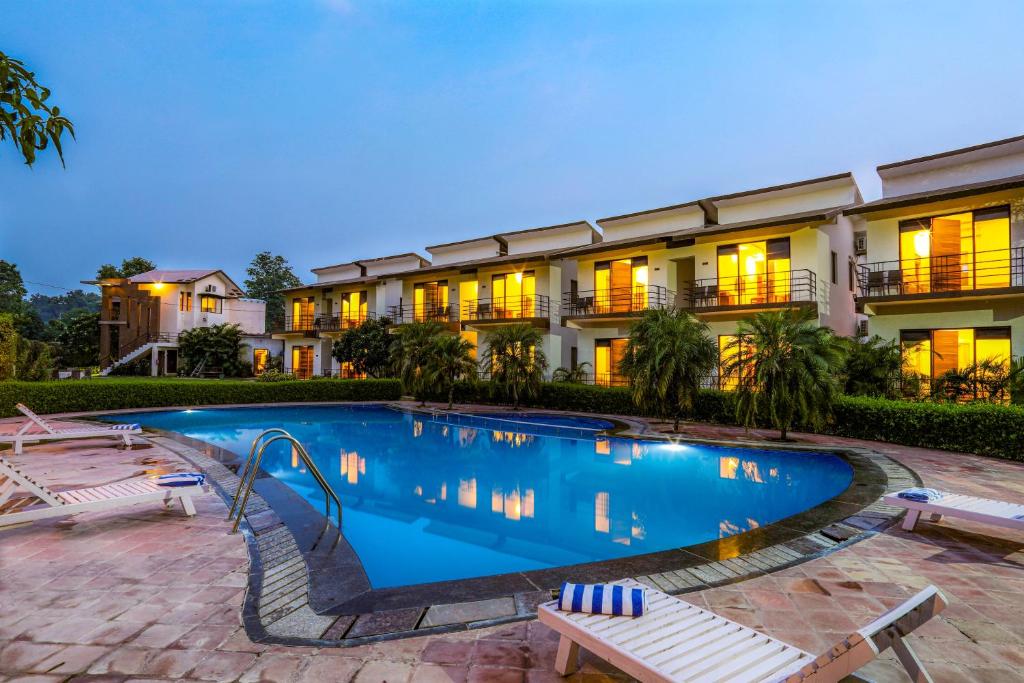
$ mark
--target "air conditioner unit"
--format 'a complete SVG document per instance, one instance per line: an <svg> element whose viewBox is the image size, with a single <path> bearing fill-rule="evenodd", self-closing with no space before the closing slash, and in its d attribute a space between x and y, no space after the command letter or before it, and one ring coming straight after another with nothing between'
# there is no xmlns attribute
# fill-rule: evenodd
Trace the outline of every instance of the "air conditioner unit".
<svg viewBox="0 0 1024 683"><path fill-rule="evenodd" d="M867 255L867 236L866 232L856 232L854 235L854 251L856 255Z"/></svg>
<svg viewBox="0 0 1024 683"><path fill-rule="evenodd" d="M868 319L862 319L857 322L857 337L867 337L869 333L868 326Z"/></svg>
<svg viewBox="0 0 1024 683"><path fill-rule="evenodd" d="M217 286L212 284L210 284L206 286L205 291L209 293L216 293L217 291Z"/></svg>

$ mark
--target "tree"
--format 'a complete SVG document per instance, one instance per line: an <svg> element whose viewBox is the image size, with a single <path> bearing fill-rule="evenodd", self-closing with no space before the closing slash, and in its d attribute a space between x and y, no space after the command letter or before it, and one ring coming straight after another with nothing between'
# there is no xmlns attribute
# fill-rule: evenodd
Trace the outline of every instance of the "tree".
<svg viewBox="0 0 1024 683"><path fill-rule="evenodd" d="M100 313L79 309L64 314L59 318L51 323L52 336L58 347L60 363L64 367L85 367L99 365L99 327Z"/></svg>
<svg viewBox="0 0 1024 683"><path fill-rule="evenodd" d="M533 397L539 392L547 365L546 357L540 348L543 338L540 332L529 323L518 323L500 327L487 336L488 350L485 366L495 389L513 400L513 409L518 409L521 399Z"/></svg>
<svg viewBox="0 0 1024 683"><path fill-rule="evenodd" d="M399 327L395 333L391 356L394 370L402 382L403 390L424 402L428 386L425 380L425 373L433 347L434 340L445 333L444 325L436 322L414 322Z"/></svg>
<svg viewBox="0 0 1024 683"><path fill-rule="evenodd" d="M12 379L14 376L17 357L17 350L18 336L15 327L13 317L10 313L0 313L0 381Z"/></svg>
<svg viewBox="0 0 1024 683"><path fill-rule="evenodd" d="M101 303L101 298L98 294L77 289L68 291L66 294L53 296L36 293L29 297L28 303L37 313L44 324L59 319L62 315L76 310L99 311Z"/></svg>
<svg viewBox="0 0 1024 683"><path fill-rule="evenodd" d="M476 381L477 365L473 355L476 346L459 335L437 335L433 339L424 371L424 380L426 385L447 392L449 411L453 406L455 385L461 379Z"/></svg>
<svg viewBox="0 0 1024 683"><path fill-rule="evenodd" d="M220 368L225 376L234 377L242 374L243 366L240 356L241 344L241 329L239 325L226 323L205 327L198 327L182 332L179 337L178 352L185 372L191 372L201 364L205 369Z"/></svg>
<svg viewBox="0 0 1024 683"><path fill-rule="evenodd" d="M580 384L585 382L589 374L589 369L592 365L588 362L584 362L577 364L570 368L563 366L555 369L552 374L552 382L558 382Z"/></svg>
<svg viewBox="0 0 1024 683"><path fill-rule="evenodd" d="M44 381L52 378L55 360L52 346L45 342L18 337L17 344L17 354L15 378L22 381Z"/></svg>
<svg viewBox="0 0 1024 683"><path fill-rule="evenodd" d="M136 256L134 257L123 259L120 267L110 264L104 264L99 267L97 274L97 279L108 279L129 278L156 269L156 264L145 258Z"/></svg>
<svg viewBox="0 0 1024 683"><path fill-rule="evenodd" d="M42 151L52 144L63 166L64 162L60 136L66 131L74 139L74 128L72 122L63 115L58 107L49 105L50 90L38 83L34 73L28 70L23 62L0 52L0 141L9 137L29 167L35 162L37 152Z"/></svg>
<svg viewBox="0 0 1024 683"><path fill-rule="evenodd" d="M723 371L739 378L736 414L739 422L747 427L754 426L758 415L765 414L784 440L794 422L818 427L830 413L839 389L838 377L845 361L842 342L829 329L817 326L814 312L807 309L794 308L775 312L763 312L739 322L737 339L727 347L730 359Z"/></svg>
<svg viewBox="0 0 1024 683"><path fill-rule="evenodd" d="M351 363L353 369L356 373L365 374L373 378L380 378L388 375L391 368L391 349L394 336L389 332L390 320L386 319L369 319L354 327L345 330L333 344L332 355L340 363Z"/></svg>
<svg viewBox="0 0 1024 683"><path fill-rule="evenodd" d="M285 299L280 290L301 285L301 281L293 272L288 262L283 256L273 255L268 251L262 251L255 256L246 271L248 277L243 283L248 296L266 301L265 321L268 330L282 323L285 315Z"/></svg>
<svg viewBox="0 0 1024 683"><path fill-rule="evenodd" d="M718 352L715 344L710 337L707 324L685 311L671 311L658 309L645 312L631 327L619 372L629 379L633 402L640 409L650 414L674 418L673 431L678 431L681 416L692 408L694 398L716 364Z"/></svg>
<svg viewBox="0 0 1024 683"><path fill-rule="evenodd" d="M899 380L903 364L902 352L898 343L894 341L888 341L876 335L866 339L849 338L845 340L846 358L842 375L845 393L852 395L864 395L896 398L899 391Z"/></svg>
<svg viewBox="0 0 1024 683"><path fill-rule="evenodd" d="M20 272L15 264L0 260L0 313L6 312L13 315L13 321L19 335L29 339L42 339L45 335L45 326L36 311L25 301L26 290Z"/></svg>

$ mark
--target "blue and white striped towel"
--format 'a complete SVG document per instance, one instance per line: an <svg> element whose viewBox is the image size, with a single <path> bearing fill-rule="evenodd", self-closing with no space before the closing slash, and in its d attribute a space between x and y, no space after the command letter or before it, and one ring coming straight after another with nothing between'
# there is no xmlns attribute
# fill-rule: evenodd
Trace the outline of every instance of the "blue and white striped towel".
<svg viewBox="0 0 1024 683"><path fill-rule="evenodd" d="M935 502L942 499L942 493L934 489L928 488L911 488L898 492L897 497L915 502L926 503Z"/></svg>
<svg viewBox="0 0 1024 683"><path fill-rule="evenodd" d="M558 606L559 610L571 612L601 614L616 616L642 616L647 609L647 598L646 589L639 587L628 587L611 584L575 584L566 582L562 585Z"/></svg>
<svg viewBox="0 0 1024 683"><path fill-rule="evenodd" d="M157 478L157 485L171 487L181 487L201 485L205 482L206 475L202 473L189 472L187 473L176 473L161 475Z"/></svg>
<svg viewBox="0 0 1024 683"><path fill-rule="evenodd" d="M110 429L115 430L137 430L141 428L139 424L135 423L128 424L127 422L122 424L115 424L111 425Z"/></svg>

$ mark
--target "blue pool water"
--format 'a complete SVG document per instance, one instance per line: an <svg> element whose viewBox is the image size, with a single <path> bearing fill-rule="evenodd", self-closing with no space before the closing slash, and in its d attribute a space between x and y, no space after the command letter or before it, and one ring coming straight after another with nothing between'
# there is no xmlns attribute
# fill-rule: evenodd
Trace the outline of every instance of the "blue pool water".
<svg viewBox="0 0 1024 683"><path fill-rule="evenodd" d="M506 429L500 421L461 416L457 425L380 406L326 406L196 410L140 413L109 418L169 430L210 442L245 457L252 439L263 429L282 426L302 442L344 503L343 532L360 557L373 587L378 588L547 568L653 552L695 544L769 524L824 502L845 490L852 478L851 467L835 455L674 444L603 437L601 422L539 415L536 429L521 415L510 415ZM322 493L285 443L269 447L262 467L322 511ZM570 436L552 434L552 423Z"/></svg>

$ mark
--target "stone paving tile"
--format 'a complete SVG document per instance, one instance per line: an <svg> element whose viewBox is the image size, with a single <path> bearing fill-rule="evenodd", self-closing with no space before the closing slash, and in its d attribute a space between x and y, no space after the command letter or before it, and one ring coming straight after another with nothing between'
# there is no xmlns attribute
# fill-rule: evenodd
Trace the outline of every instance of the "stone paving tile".
<svg viewBox="0 0 1024 683"><path fill-rule="evenodd" d="M551 671L558 638L537 621L346 648L286 647L251 643L240 626L239 611L247 579L248 554L240 536L229 535L224 504L212 494L197 501L198 515L191 519L157 505L125 511L93 513L0 531L0 679L119 681L135 680L278 681L486 681L626 681L621 672L591 656L583 655L580 672L564 680ZM1018 597L1024 593L1024 534L958 520L943 520L940 524L922 523L912 535L895 527L818 559L737 583L682 595L683 599L759 629L806 650L818 652L928 583L939 585L951 602L946 611L909 639L937 681L1019 681L1024 662L1024 614ZM123 479L145 469L184 470L190 467L162 445L139 451L119 451L100 442L30 448L15 460L35 478L58 487L98 485ZM927 484L990 497L1024 500L1024 465L958 454L797 434L806 443L837 443L879 450L915 469ZM747 566L766 572L806 549L790 542L741 558L703 565L700 570L717 583ZM877 681L906 681L891 654L865 668L864 675ZM674 572L657 578L672 590L684 590L704 580L692 572ZM706 425L684 425L694 437L734 438L738 431ZM389 615L394 622L414 626L423 614ZM818 533L811 542L823 548L836 542ZM535 603L548 598L538 591Z"/></svg>

